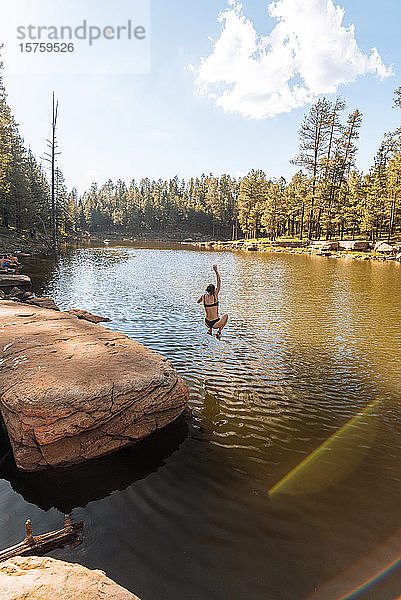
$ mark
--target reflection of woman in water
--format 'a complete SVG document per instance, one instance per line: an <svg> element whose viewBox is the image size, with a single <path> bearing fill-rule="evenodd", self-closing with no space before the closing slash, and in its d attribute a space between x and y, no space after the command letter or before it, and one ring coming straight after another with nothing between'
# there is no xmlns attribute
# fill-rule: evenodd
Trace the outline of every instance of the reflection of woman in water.
<svg viewBox="0 0 401 600"><path fill-rule="evenodd" d="M220 317L218 315L218 296L221 285L221 279L217 269L217 265L212 265L216 275L216 286L213 284L209 284L206 289L207 293L202 295L198 300L197 303L203 303L206 313L205 324L208 328L207 334L212 335L212 329L218 329L217 336L219 339L221 336L221 332L228 320L228 315L226 314Z"/></svg>

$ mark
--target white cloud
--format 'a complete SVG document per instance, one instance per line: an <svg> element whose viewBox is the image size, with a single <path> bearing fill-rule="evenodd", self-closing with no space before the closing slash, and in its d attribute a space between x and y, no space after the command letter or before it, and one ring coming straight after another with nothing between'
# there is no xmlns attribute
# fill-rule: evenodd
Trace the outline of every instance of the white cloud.
<svg viewBox="0 0 401 600"><path fill-rule="evenodd" d="M252 22L243 15L242 5L233 0L229 0L229 7L218 16L223 25L221 35L214 43L211 55L202 59L197 67L189 66L195 76L195 86L201 93L205 93L227 112L238 112L244 116L259 119L271 117L304 105L322 94L335 93L339 85L353 81L359 76L371 73L383 79L393 74L392 68L385 66L376 48L372 48L369 55L360 50L355 38L354 25L347 27L343 24L344 10L331 0L276 0L268 4L268 15L278 21L269 35L258 35Z"/></svg>

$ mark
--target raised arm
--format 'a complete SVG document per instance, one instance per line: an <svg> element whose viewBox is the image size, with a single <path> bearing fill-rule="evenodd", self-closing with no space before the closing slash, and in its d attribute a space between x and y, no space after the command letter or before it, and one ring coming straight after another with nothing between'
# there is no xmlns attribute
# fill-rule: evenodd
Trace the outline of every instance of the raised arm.
<svg viewBox="0 0 401 600"><path fill-rule="evenodd" d="M215 293L218 294L220 290L221 284L221 280L220 276L218 272L217 265L213 265L213 270L215 271L216 277L216 288Z"/></svg>
<svg viewBox="0 0 401 600"><path fill-rule="evenodd" d="M203 300L203 294L197 301L197 303L201 303Z"/></svg>

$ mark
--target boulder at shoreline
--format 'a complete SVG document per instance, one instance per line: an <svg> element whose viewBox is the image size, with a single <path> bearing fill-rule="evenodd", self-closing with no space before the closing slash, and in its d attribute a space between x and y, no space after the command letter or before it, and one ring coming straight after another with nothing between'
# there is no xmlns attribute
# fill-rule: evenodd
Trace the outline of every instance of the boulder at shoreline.
<svg viewBox="0 0 401 600"><path fill-rule="evenodd" d="M340 240L339 245L340 249L352 251L369 251L371 245L369 241L365 240Z"/></svg>
<svg viewBox="0 0 401 600"><path fill-rule="evenodd" d="M9 436L17 466L20 470L33 471L52 466L68 465L106 454L135 442L174 421L186 409L189 389L166 358L121 334L77 318L70 314L5 300L0 302L0 408Z"/></svg>
<svg viewBox="0 0 401 600"><path fill-rule="evenodd" d="M101 571L88 569L78 564L64 562L53 558L31 556L33 557L15 557L0 564L0 596L2 600L61 600L139 600L137 596L117 584L110 579Z"/></svg>
<svg viewBox="0 0 401 600"><path fill-rule="evenodd" d="M396 252L396 247L385 242L377 242L374 247L374 251L376 252L383 253L392 253Z"/></svg>
<svg viewBox="0 0 401 600"><path fill-rule="evenodd" d="M17 287L21 290L25 290L30 289L31 285L31 280L28 276L24 275L20 275L4 273L0 273L0 289L4 291L7 295L13 288Z"/></svg>

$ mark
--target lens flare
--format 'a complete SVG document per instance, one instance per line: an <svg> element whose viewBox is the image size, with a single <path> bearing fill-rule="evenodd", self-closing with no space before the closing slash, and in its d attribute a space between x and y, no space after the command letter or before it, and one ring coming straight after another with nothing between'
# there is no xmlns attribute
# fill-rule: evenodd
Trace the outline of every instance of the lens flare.
<svg viewBox="0 0 401 600"><path fill-rule="evenodd" d="M269 496L272 498L279 494L309 494L319 491L337 483L354 471L361 462L373 444L377 431L379 408L383 400L376 400L367 406L362 412L355 416L316 449L269 490Z"/></svg>
<svg viewBox="0 0 401 600"><path fill-rule="evenodd" d="M324 585L318 590L308 597L306 600L353 600L366 590L370 589L377 583L401 565L401 528L390 538L385 543L381 544L378 548L341 574ZM393 597L396 600L401 598L398 590Z"/></svg>

